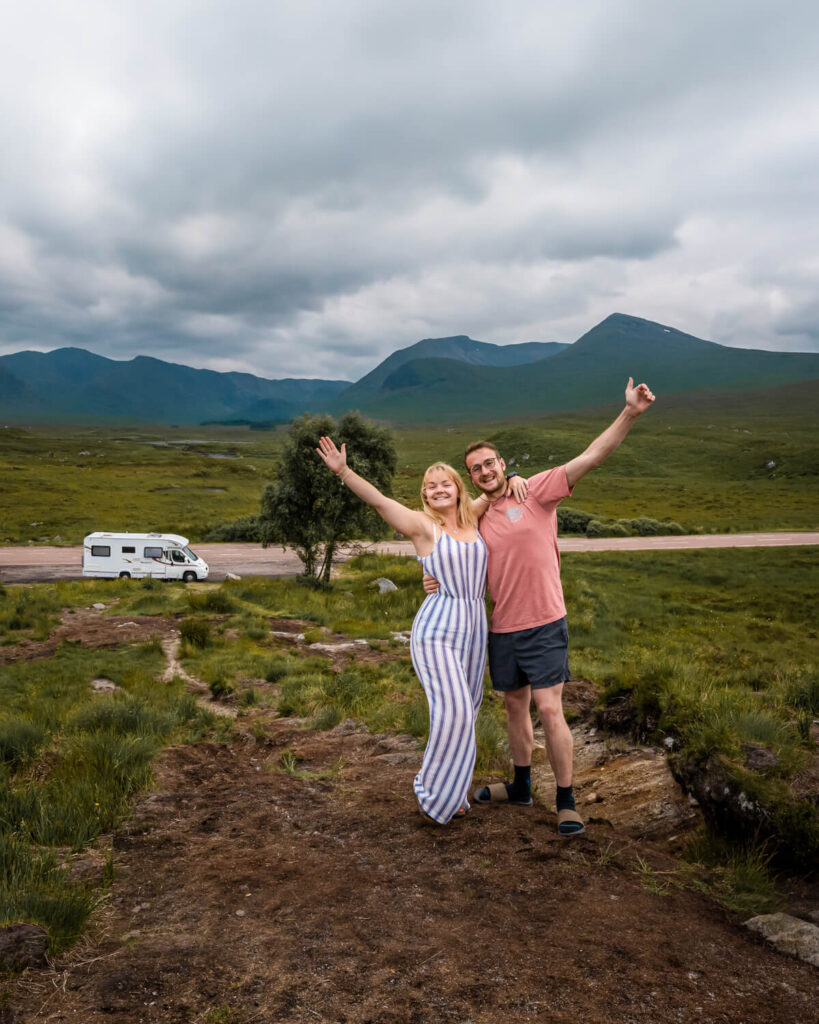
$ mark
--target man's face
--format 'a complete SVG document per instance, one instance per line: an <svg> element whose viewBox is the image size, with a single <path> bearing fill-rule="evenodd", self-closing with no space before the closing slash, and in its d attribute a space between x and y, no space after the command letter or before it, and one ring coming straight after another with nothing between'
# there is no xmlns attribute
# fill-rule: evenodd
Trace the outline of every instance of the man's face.
<svg viewBox="0 0 819 1024"><path fill-rule="evenodd" d="M470 452L466 459L466 467L472 483L483 492L490 494L497 492L506 487L505 473L505 462L491 448L481 448Z"/></svg>

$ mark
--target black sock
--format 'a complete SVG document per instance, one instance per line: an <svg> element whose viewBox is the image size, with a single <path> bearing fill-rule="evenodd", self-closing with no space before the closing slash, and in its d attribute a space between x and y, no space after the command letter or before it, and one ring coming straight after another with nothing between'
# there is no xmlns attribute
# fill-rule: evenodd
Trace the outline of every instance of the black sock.
<svg viewBox="0 0 819 1024"><path fill-rule="evenodd" d="M507 788L510 798L518 800L528 800L531 794L530 779L530 766L522 766L514 765L514 779L512 783L507 784Z"/></svg>
<svg viewBox="0 0 819 1024"><path fill-rule="evenodd" d="M575 810L575 803L572 786L562 787L558 785L556 788L556 808L558 811L563 810Z"/></svg>

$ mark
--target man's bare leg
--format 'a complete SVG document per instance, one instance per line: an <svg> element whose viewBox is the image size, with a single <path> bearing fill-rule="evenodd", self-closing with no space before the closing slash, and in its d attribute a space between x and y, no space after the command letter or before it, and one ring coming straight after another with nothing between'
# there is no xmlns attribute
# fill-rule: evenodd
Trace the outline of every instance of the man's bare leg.
<svg viewBox="0 0 819 1024"><path fill-rule="evenodd" d="M530 712L531 698L531 689L528 685L518 690L504 692L504 697L507 715L507 724L510 752L515 765L526 766L531 765L531 760L534 738Z"/></svg>
<svg viewBox="0 0 819 1024"><path fill-rule="evenodd" d="M582 820L576 811L572 783L573 755L573 737L563 714L562 701L563 683L555 686L534 690L534 698L544 730L548 757L556 780L556 807L558 814L558 833L565 838L582 834L584 829Z"/></svg>
<svg viewBox="0 0 819 1024"><path fill-rule="evenodd" d="M548 758L558 786L569 788L572 784L573 762L573 737L566 721L562 706L563 683L551 687L534 689L535 702L544 731Z"/></svg>

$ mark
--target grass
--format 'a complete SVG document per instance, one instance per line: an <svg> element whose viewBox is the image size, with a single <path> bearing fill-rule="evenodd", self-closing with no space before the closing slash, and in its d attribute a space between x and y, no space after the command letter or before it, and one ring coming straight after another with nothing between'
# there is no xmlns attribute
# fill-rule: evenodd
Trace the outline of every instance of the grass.
<svg viewBox="0 0 819 1024"><path fill-rule="evenodd" d="M672 738L675 757L718 759L751 801L774 801L776 829L805 854L818 850L815 809L790 791L793 778L817 755L809 727L819 708L815 610L818 552L807 548L565 555L563 573L572 639L572 672L600 684L604 702L631 700L639 732L657 739ZM110 651L62 644L51 659L11 663L0 677L0 922L23 917L48 924L54 950L65 947L80 931L94 903L95 894L68 881L58 867L57 848L79 849L116 825L127 812L130 796L148 783L153 756L167 742L205 737L218 727L196 707L179 682L156 684L163 663L160 644L156 642ZM416 560L368 555L352 560L331 587L318 588L294 579L246 579L195 592L130 581L89 581L7 588L4 601L21 619L14 630L6 619L2 641L35 634L41 621L54 622L63 607L119 597L118 611L150 598L158 611L205 624L203 645L186 640L180 652L186 669L212 686L235 689L241 707L271 700L261 681L278 684L278 710L324 730L347 718L360 719L374 732L400 731L424 741L428 725L425 699L404 648L391 639L391 632L408 628L423 598ZM376 664L350 662L342 672L334 672L327 658L288 653L268 631L272 617L305 619L322 640L335 631L381 641L398 659ZM731 907L775 905L767 856L748 837L712 855L711 883ZM506 761L503 703L488 692L478 720L478 774L504 770ZM104 697L91 695L89 683L97 675L114 680L122 692ZM391 577L399 589L383 595L370 585L377 576ZM643 871L645 884L662 894L668 881ZM306 772L295 759L269 766L294 773ZM756 769L746 763L749 749L769 754ZM603 867L613 855L610 849L599 854Z"/></svg>
<svg viewBox="0 0 819 1024"><path fill-rule="evenodd" d="M0 432L0 473L4 481L0 520L0 544L79 543L90 530L158 530L183 533L196 545L214 526L258 514L262 488L273 477L284 438L283 429L265 432L236 427L177 428L147 427L139 431L116 428L13 428ZM796 401L783 394L738 395L729 398L697 395L659 402L639 423L604 468L588 476L564 505L610 520L650 518L678 521L687 532L726 532L756 530L817 529L815 491L819 466L815 409L808 395ZM454 426L404 426L394 431L399 463L393 487L396 498L417 507L422 470L440 458L460 467L465 446L480 437L497 443L508 462L527 475L555 466L578 454L610 423L618 408L608 410L479 422Z"/></svg>
<svg viewBox="0 0 819 1024"><path fill-rule="evenodd" d="M97 898L89 888L69 881L59 864L58 848L78 851L118 825L127 812L131 796L149 784L153 759L166 743L200 735L211 725L212 716L198 708L180 684L156 684L163 665L161 649L154 643L113 650L95 651L63 643L51 659L17 662L3 668L0 684L0 921L32 920L48 927L52 953L68 946L80 932ZM105 696L93 695L89 683L95 676L105 676L121 687L121 692Z"/></svg>

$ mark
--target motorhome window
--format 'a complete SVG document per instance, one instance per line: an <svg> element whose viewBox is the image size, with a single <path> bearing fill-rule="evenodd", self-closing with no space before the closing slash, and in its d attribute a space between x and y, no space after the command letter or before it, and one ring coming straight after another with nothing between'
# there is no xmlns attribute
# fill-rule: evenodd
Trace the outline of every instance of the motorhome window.
<svg viewBox="0 0 819 1024"><path fill-rule="evenodd" d="M161 558L163 554L163 549L160 547L144 547L144 558Z"/></svg>
<svg viewBox="0 0 819 1024"><path fill-rule="evenodd" d="M110 546L96 545L92 545L91 550L91 554L95 557L110 557L111 551Z"/></svg>
<svg viewBox="0 0 819 1024"><path fill-rule="evenodd" d="M176 549L172 549L170 553L173 561L179 563L185 563L185 557L181 550Z"/></svg>
<svg viewBox="0 0 819 1024"><path fill-rule="evenodd" d="M188 547L184 547L184 552L188 557L192 561L198 561L198 556Z"/></svg>
<svg viewBox="0 0 819 1024"><path fill-rule="evenodd" d="M127 554L135 553L136 549L132 546L122 546L122 553L124 554L129 553Z"/></svg>

